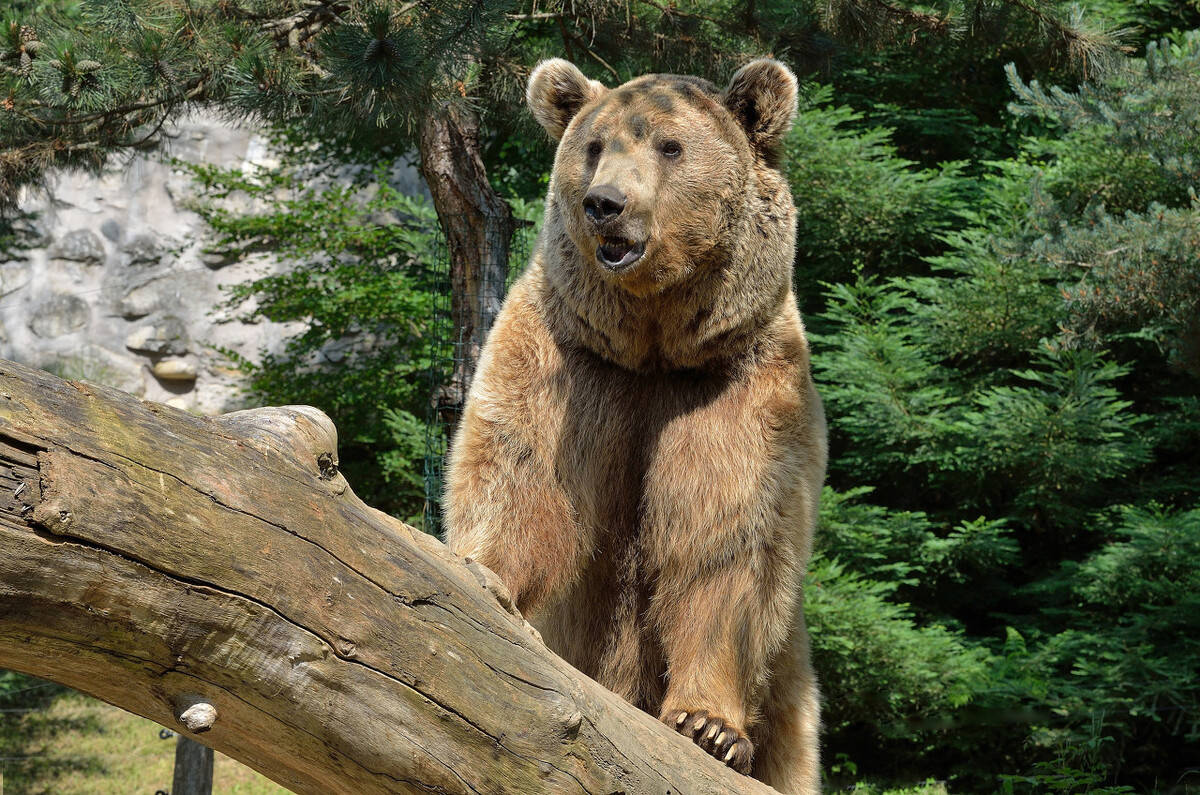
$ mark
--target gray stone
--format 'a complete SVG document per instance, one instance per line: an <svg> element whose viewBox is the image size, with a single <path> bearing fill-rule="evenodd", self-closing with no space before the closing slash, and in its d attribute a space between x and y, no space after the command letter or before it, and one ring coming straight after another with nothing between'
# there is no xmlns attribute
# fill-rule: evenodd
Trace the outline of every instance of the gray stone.
<svg viewBox="0 0 1200 795"><path fill-rule="evenodd" d="M103 263L105 258L105 250L102 241L92 231L85 229L78 229L68 233L52 246L49 252L50 256L54 258L76 261L91 265L97 265Z"/></svg>
<svg viewBox="0 0 1200 795"><path fill-rule="evenodd" d="M121 225L113 219L108 219L100 226L100 231L103 236L114 243L119 243L123 236L123 231Z"/></svg>
<svg viewBox="0 0 1200 795"><path fill-rule="evenodd" d="M201 256L201 260L209 269L216 270L225 267L238 261L240 255L238 252L229 250L205 250Z"/></svg>
<svg viewBox="0 0 1200 795"><path fill-rule="evenodd" d="M64 294L56 294L43 301L34 311L29 322L29 328L36 335L43 338L55 338L82 329L90 321L90 308L86 302L75 296Z"/></svg>
<svg viewBox="0 0 1200 795"><path fill-rule="evenodd" d="M164 254L164 247L152 234L140 234L123 247L130 265L144 265L156 263L161 260Z"/></svg>
<svg viewBox="0 0 1200 795"><path fill-rule="evenodd" d="M156 362L151 369L155 377L164 381L196 381L198 369L196 362L190 359L182 359L170 358Z"/></svg>
<svg viewBox="0 0 1200 795"><path fill-rule="evenodd" d="M136 329L126 337L125 346L129 349L136 352L157 355L181 355L187 353L190 340L186 323L177 316L169 315L161 318L155 322Z"/></svg>
<svg viewBox="0 0 1200 795"><path fill-rule="evenodd" d="M49 354L40 358L35 365L65 379L75 381L87 381L91 383L116 388L141 397L144 392L143 365L136 357L118 354L96 344L87 344L68 353Z"/></svg>
<svg viewBox="0 0 1200 795"><path fill-rule="evenodd" d="M18 216L11 223L10 231L13 236L14 248L23 250L32 248L39 249L47 248L53 242L48 221L39 215L31 216Z"/></svg>
<svg viewBox="0 0 1200 795"><path fill-rule="evenodd" d="M0 265L0 296L6 296L26 286L31 278L31 270L29 264L24 262L14 261Z"/></svg>
<svg viewBox="0 0 1200 795"><path fill-rule="evenodd" d="M146 316L161 308L163 301L162 290L163 286L158 279L157 280L128 289L117 305L117 313L128 319L134 319Z"/></svg>
<svg viewBox="0 0 1200 795"><path fill-rule="evenodd" d="M303 332L302 324L280 325L264 319L241 320L255 301L244 301L236 310L222 306L222 285L243 282L265 272L282 273L288 266L264 251L243 255L222 245L199 216L187 209L197 190L188 173L154 158L115 161L99 174L74 171L53 172L54 196L31 191L21 200L20 245L0 257L0 319L9 341L0 331L0 356L49 365L75 377L111 384L152 401L165 401L205 414L246 407L245 373L215 353L212 346L240 351L254 362L263 350L277 350L289 336ZM201 113L181 119L171 153L185 159L226 167L270 166L274 155L252 130L232 128ZM169 314L186 323L186 337L158 327ZM247 197L230 197L230 209L254 212L259 208ZM42 307L44 300L59 292L73 294L86 303L56 301ZM103 262L95 266L61 256L78 250ZM418 173L410 168L394 174L390 182ZM341 346L331 346L332 358L347 356ZM393 216L380 216L379 223L395 223Z"/></svg>

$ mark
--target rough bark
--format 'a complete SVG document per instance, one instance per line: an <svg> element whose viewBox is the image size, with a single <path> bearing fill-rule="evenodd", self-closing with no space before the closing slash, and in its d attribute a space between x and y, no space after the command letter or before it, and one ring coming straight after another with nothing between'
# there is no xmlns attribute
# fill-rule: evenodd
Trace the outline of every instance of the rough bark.
<svg viewBox="0 0 1200 795"><path fill-rule="evenodd" d="M297 792L586 793L758 793L772 790L730 771L675 733L590 680L549 652L486 586L489 571L454 558L441 543L361 503L337 471L336 432L326 416L308 407L275 407L204 419L90 384L65 382L45 373L0 361L0 665L61 682L160 723L244 762Z"/></svg>
<svg viewBox="0 0 1200 795"><path fill-rule="evenodd" d="M450 420L460 411L485 338L502 304L507 276L510 239L516 226L509 206L492 188L481 158L479 118L472 110L447 103L423 117L419 138L422 174L429 188L445 237L450 263L451 318L455 353L455 368L439 399L440 407Z"/></svg>

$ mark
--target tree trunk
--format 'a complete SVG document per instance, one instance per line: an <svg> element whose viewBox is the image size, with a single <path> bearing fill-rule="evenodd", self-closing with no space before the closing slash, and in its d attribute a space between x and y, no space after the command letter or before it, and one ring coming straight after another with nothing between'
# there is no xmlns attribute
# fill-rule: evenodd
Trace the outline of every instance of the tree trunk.
<svg viewBox="0 0 1200 795"><path fill-rule="evenodd" d="M472 110L446 103L423 117L419 139L422 174L429 188L445 238L450 261L451 315L455 363L451 377L438 399L444 419L457 420L485 338L500 308L506 287L510 240L515 227L510 207L491 187L481 156L479 118Z"/></svg>
<svg viewBox="0 0 1200 795"><path fill-rule="evenodd" d="M764 793L772 790L727 769L680 736L572 669L538 642L519 615L502 608L503 594L483 567L453 557L440 542L360 503L337 470L336 432L326 416L308 407L268 408L205 419L90 384L64 382L46 373L0 361L0 665L61 682L160 723L240 760L296 792L585 793Z"/></svg>

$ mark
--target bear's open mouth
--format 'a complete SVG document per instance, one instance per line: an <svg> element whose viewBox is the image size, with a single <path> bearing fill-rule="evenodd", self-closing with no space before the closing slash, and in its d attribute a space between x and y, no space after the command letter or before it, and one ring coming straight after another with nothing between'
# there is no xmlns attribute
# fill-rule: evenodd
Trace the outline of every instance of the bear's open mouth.
<svg viewBox="0 0 1200 795"><path fill-rule="evenodd" d="M631 265L643 256L645 249L645 243L632 241L623 238L603 237L597 251L597 258L603 265L612 270L621 270Z"/></svg>

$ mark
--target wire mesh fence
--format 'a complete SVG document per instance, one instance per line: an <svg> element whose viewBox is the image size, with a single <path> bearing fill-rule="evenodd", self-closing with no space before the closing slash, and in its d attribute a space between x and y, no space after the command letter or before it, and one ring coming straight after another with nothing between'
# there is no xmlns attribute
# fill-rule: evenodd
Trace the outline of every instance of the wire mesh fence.
<svg viewBox="0 0 1200 795"><path fill-rule="evenodd" d="M530 256L534 238L533 229L520 223L513 232L509 218L487 218L484 222L483 261L465 278L455 271L452 254L443 233L436 235L435 269L429 348L428 404L426 418L426 441L423 471L425 494L423 520L425 532L440 535L442 520L441 505L445 459L451 438L460 418L481 348L499 312L504 296Z"/></svg>
<svg viewBox="0 0 1200 795"><path fill-rule="evenodd" d="M0 671L0 789L0 793L113 791L148 792L177 792L171 781L171 766L176 744L161 741L176 738L174 733L57 684L9 671Z"/></svg>

